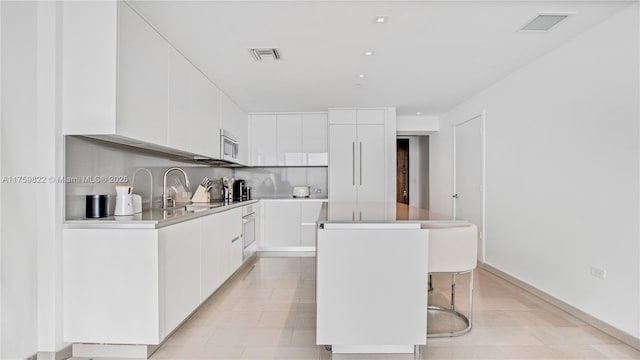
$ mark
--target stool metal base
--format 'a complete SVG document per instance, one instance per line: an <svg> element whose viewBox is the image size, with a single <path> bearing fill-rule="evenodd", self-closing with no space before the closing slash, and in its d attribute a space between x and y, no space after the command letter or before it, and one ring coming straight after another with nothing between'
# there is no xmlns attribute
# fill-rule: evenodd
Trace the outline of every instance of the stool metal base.
<svg viewBox="0 0 640 360"><path fill-rule="evenodd" d="M472 330L472 325L468 317L457 311L447 308L436 306L428 306L428 311L439 311L447 313L456 316L462 320L466 324L465 328L460 330L447 332L437 333L427 333L427 338L452 337L463 335L467 333Z"/></svg>
<svg viewBox="0 0 640 360"><path fill-rule="evenodd" d="M472 329L472 325L473 297L473 270L462 272L452 273L451 298L451 304L450 308L440 307L441 306L428 305L428 311L438 311L448 313L458 317L467 325L463 330L435 333L427 333L427 338L450 337L456 337L467 333ZM455 278L456 274L462 274L465 273L469 273L469 300L468 317L459 312L455 308L455 296L456 280ZM431 281L431 273L429 279Z"/></svg>

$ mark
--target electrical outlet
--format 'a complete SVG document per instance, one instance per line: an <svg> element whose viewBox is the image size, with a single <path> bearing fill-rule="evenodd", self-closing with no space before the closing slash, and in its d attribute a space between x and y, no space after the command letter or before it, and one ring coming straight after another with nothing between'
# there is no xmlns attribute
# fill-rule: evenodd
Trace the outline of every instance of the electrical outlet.
<svg viewBox="0 0 640 360"><path fill-rule="evenodd" d="M606 277L606 270L591 266L591 275L597 278L602 279L604 280Z"/></svg>

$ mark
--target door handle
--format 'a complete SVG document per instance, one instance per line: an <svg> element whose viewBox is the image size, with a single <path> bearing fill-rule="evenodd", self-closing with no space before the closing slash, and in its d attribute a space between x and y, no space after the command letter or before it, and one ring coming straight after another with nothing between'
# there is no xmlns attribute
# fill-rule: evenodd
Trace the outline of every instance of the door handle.
<svg viewBox="0 0 640 360"><path fill-rule="evenodd" d="M361 187L362 185L362 142L359 142L359 175L360 179L359 179Z"/></svg>
<svg viewBox="0 0 640 360"><path fill-rule="evenodd" d="M231 240L231 243L233 243L241 238L239 237L241 236L236 236L235 238Z"/></svg>
<svg viewBox="0 0 640 360"><path fill-rule="evenodd" d="M403 192L403 196L406 197L407 196L407 192L405 189Z"/></svg>
<svg viewBox="0 0 640 360"><path fill-rule="evenodd" d="M459 195L457 194L453 194L452 197L457 199L458 197L459 199Z"/></svg>
<svg viewBox="0 0 640 360"><path fill-rule="evenodd" d="M352 185L355 186L355 147L355 142L352 142Z"/></svg>

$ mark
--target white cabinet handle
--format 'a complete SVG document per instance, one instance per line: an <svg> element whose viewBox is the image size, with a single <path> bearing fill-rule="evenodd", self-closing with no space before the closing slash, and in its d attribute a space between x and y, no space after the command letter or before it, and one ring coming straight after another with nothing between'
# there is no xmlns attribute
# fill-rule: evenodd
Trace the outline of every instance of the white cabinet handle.
<svg viewBox="0 0 640 360"><path fill-rule="evenodd" d="M362 184L362 142L360 142L359 145L359 174L360 180L359 178L360 184L361 186Z"/></svg>
<svg viewBox="0 0 640 360"><path fill-rule="evenodd" d="M235 237L235 238L231 240L231 243L233 243L241 238L239 237L241 236L239 236Z"/></svg>
<svg viewBox="0 0 640 360"><path fill-rule="evenodd" d="M356 157L355 152L355 142L352 142L352 185L355 186L355 165L356 167L355 160Z"/></svg>

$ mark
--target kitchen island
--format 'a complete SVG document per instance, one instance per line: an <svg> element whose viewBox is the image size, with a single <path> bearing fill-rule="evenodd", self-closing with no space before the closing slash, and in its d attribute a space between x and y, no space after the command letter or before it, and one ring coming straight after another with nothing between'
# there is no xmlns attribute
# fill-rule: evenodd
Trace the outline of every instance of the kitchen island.
<svg viewBox="0 0 640 360"><path fill-rule="evenodd" d="M331 345L333 353L413 353L416 346L426 344L428 254L428 227L454 226L467 222L402 204L388 203L371 203L354 205L350 203L328 203L323 206L317 228L317 330L316 344Z"/></svg>

